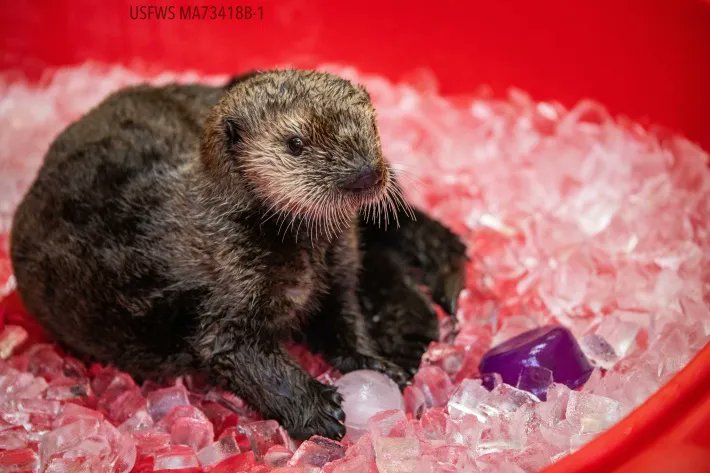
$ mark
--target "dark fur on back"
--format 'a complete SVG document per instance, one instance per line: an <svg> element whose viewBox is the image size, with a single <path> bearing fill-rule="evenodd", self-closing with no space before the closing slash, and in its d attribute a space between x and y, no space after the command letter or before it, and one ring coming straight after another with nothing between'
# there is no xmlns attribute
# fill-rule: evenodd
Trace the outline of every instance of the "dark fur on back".
<svg viewBox="0 0 710 473"><path fill-rule="evenodd" d="M40 172L17 211L12 230L11 253L19 290L25 304L58 341L83 357L114 364L136 376L151 379L202 370L267 416L280 420L293 436L302 438L317 434L338 438L344 434L339 393L309 377L280 347L293 333L305 333L309 343L343 372L366 367L384 372L402 385L408 377L398 365L380 355L360 306L367 300L371 311L389 312L383 296L369 297L358 289L361 261L360 230L369 226L357 218L362 209L382 215L381 201L393 208L400 202L396 183L381 153L372 107L364 90L334 76L316 72L278 71L252 75L235 82L229 91L203 86L132 87L115 93L67 129L52 143ZM401 269L418 264L406 249L421 250L420 240L398 245L371 224L370 239L382 248L402 246ZM365 166L379 173L377 184L363 191L344 190ZM419 312L429 317L431 309L411 283L402 301L411 295ZM304 150L295 157L287 146L294 135L303 138ZM444 257L462 268L462 247ZM437 275L436 265L429 264L423 270ZM431 220L432 229L444 228Z"/></svg>

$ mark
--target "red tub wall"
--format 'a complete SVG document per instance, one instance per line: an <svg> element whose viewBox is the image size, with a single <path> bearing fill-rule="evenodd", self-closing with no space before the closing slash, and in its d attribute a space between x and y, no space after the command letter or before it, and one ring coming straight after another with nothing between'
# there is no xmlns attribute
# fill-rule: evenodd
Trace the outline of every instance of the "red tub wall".
<svg viewBox="0 0 710 473"><path fill-rule="evenodd" d="M132 0L105 1L83 0L2 0L0 12L0 68L16 68L36 78L45 67L77 63L87 59L145 65L155 69L195 69L205 72L231 72L288 62L304 68L325 60L352 64L365 71L381 73L398 81L422 66L435 72L443 94L469 93L481 84L490 84L498 93L510 86L520 87L539 99L556 99L569 105L584 97L592 97L607 105L611 111L678 130L710 150L710 2L706 0L609 0L579 1L561 0L388 2L369 0L348 3L329 0L299 1L238 1L230 4L263 5L264 20L240 21L130 20L129 5L161 4L184 5L185 0L163 2Z"/></svg>

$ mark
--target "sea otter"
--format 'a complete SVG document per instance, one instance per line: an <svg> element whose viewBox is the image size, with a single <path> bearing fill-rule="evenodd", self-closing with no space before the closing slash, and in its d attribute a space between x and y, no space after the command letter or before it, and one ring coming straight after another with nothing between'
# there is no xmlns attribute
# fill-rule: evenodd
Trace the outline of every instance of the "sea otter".
<svg viewBox="0 0 710 473"><path fill-rule="evenodd" d="M311 378L282 348L282 342L298 336L339 370L372 369L383 372L402 386L427 343L436 336L436 316L418 284L428 284L438 302L451 306L461 288L464 246L443 226L407 205L393 171L383 156L372 103L366 89L324 72L285 70L249 74L233 81L227 89L199 85L137 86L116 92L60 134L51 146L37 177L16 212L11 233L11 255L20 294L27 307L61 344L84 358L110 363L140 378L162 378L201 370L248 402L266 417L278 419L295 439L318 434L340 439L345 432L338 391Z"/></svg>

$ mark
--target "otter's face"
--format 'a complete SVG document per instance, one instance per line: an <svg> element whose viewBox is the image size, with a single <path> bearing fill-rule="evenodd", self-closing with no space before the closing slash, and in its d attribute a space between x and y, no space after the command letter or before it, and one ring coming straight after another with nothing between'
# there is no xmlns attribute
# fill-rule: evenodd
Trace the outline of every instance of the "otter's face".
<svg viewBox="0 0 710 473"><path fill-rule="evenodd" d="M231 169L245 177L251 188L273 214L304 217L315 224L322 220L325 231L335 230L360 208L385 217L389 211L405 203L383 156L373 108L367 91L331 74L301 71L281 71L258 74L237 84L220 104L227 158L232 164Z"/></svg>

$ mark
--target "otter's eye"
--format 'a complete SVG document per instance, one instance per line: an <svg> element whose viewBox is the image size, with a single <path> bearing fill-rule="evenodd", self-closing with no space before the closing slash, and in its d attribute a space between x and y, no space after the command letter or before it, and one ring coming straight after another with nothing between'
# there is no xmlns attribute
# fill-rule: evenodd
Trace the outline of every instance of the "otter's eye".
<svg viewBox="0 0 710 473"><path fill-rule="evenodd" d="M302 152L304 147L304 143L300 137L293 137L288 140L288 148L290 153L295 156L299 156Z"/></svg>

